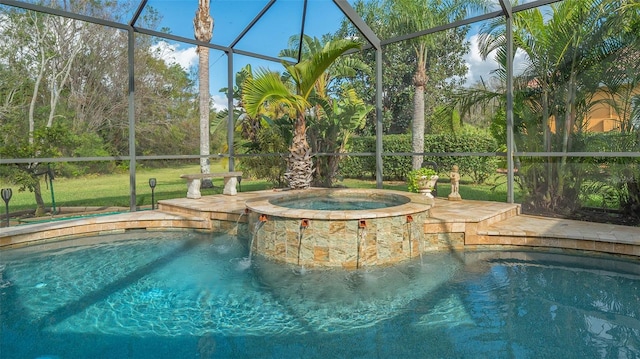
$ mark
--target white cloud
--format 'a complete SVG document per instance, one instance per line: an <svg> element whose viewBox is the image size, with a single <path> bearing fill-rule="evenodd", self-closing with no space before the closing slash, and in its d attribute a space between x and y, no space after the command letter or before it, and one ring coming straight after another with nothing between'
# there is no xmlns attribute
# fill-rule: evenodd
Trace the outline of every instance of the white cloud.
<svg viewBox="0 0 640 359"><path fill-rule="evenodd" d="M183 48L176 44L171 44L165 41L161 41L156 44L151 46L151 50L154 56L159 59L170 65L178 64L180 66L187 72L191 71L191 67L197 67L198 63L198 56L195 46ZM226 96L220 95L212 95L211 99L212 107L217 111L227 109L227 100ZM216 85L212 84L212 88Z"/></svg>
<svg viewBox="0 0 640 359"><path fill-rule="evenodd" d="M179 45L169 43L165 41L161 41L151 47L152 52L156 58L164 60L166 63L171 65L176 64L180 65L185 71L189 71L191 67L196 65L198 61L198 57L195 46L181 49Z"/></svg>
<svg viewBox="0 0 640 359"><path fill-rule="evenodd" d="M466 82L469 86L478 82L479 83L481 76L486 82L491 75L491 72L499 68L498 64L493 60L495 56L495 52L493 52L488 56L486 60L482 60L478 46L478 41L479 35L476 34L471 36L469 40L470 44L470 50L463 58L468 69L466 77Z"/></svg>
<svg viewBox="0 0 640 359"><path fill-rule="evenodd" d="M496 51L492 51L486 59L487 60L482 60L478 46L478 41L479 35L475 34L469 38L470 46L470 51L463 58L468 69L466 77L466 84L469 85L479 82L481 77L486 83L493 75L493 71L499 68L498 64L495 60ZM522 73L527 62L527 56L523 51L517 50L514 57L514 74L517 75Z"/></svg>
<svg viewBox="0 0 640 359"><path fill-rule="evenodd" d="M212 107L217 111L219 111L227 109L228 105L227 97L222 95L212 95L211 97Z"/></svg>

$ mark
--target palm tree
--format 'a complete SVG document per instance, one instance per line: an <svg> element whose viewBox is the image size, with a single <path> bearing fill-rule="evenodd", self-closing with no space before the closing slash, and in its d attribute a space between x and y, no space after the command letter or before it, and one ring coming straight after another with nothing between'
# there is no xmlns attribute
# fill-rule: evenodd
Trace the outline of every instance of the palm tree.
<svg viewBox="0 0 640 359"><path fill-rule="evenodd" d="M200 157L201 173L210 173L210 162L208 156L210 152L209 127L210 102L209 79L209 47L197 46L197 51L199 59L199 109L200 117L199 121L200 127L200 155L208 157ZM214 23L213 19L210 15L210 0L199 0L199 4L194 19L194 34L196 39L203 42L210 42L213 32ZM212 187L211 180L202 182L204 187Z"/></svg>
<svg viewBox="0 0 640 359"><path fill-rule="evenodd" d="M464 17L469 9L484 9L488 2L481 0L444 0L430 0L426 2L421 0L389 0L387 13L392 14L390 26L396 34L404 34L416 32L428 29L455 21ZM425 89L429 81L427 69L430 61L430 52L439 46L440 41L444 41L436 34L411 39L409 41L415 52L416 68L413 77L414 95L413 102L412 135L412 152L420 153L424 152L425 115ZM421 167L423 160L423 155L414 155L412 161L412 168L417 169Z"/></svg>
<svg viewBox="0 0 640 359"><path fill-rule="evenodd" d="M620 2L616 0L566 0L549 7L550 13L546 16L538 8L520 12L514 17L513 30L514 48L526 53L526 67L523 74L514 79L514 123L522 132L517 142L523 151L569 152L582 150L581 143L573 143L591 109L596 103L594 96L601 88L602 79L610 69L621 65L620 57L630 45L620 34L621 24ZM528 193L527 203L538 209L547 209L557 211L570 211L579 205L579 196L584 174L581 166L571 166L568 156L548 157L544 163L538 163L534 160L531 165L519 172L523 179L524 188ZM480 50L485 58L496 49L498 63L503 67L497 73L504 78L506 59L505 27L503 21L495 20L486 26L480 39ZM476 94L464 94L466 101L488 99L493 95L476 91ZM543 141L538 141L537 133L541 133Z"/></svg>
<svg viewBox="0 0 640 359"><path fill-rule="evenodd" d="M336 59L326 71L316 81L312 102L313 106L306 121L313 124L307 134L311 149L315 152L328 153L345 153L346 144L353 131L363 127L366 122L366 116L375 108L365 104L363 100L357 96L351 85L338 80L355 77L358 73L371 74L371 67L361 59L351 56L344 56ZM301 42L299 36L292 36L289 41L290 47L278 53L280 58L307 59L324 50L324 43L316 37L304 35ZM338 171L338 166L342 157L338 155L317 157L315 162L313 186L331 187ZM300 51L295 47L301 46Z"/></svg>
<svg viewBox="0 0 640 359"><path fill-rule="evenodd" d="M326 43L322 50L316 53L294 65L283 62L285 68L286 76L282 76L278 73L264 69L258 70L256 77L248 77L243 86L243 92L242 96L246 111L249 116L255 117L262 111L278 108L286 110L289 117L294 119L294 134L287 163L287 170L285 176L290 188L295 189L307 188L311 185L313 170L313 163L311 157L311 150L307 139L306 128L306 117L310 108L309 99L315 92L317 82L333 62L347 50L360 48L360 44L352 40L339 40Z"/></svg>

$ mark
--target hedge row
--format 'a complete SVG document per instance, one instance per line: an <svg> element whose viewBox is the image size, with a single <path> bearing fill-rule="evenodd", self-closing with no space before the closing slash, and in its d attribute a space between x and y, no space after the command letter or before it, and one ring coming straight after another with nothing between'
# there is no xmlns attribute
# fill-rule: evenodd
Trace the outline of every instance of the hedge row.
<svg viewBox="0 0 640 359"><path fill-rule="evenodd" d="M454 135L450 134L425 135L425 152L444 153L473 153L496 152L499 147L496 141L487 131L466 131L463 133ZM500 158L493 156L486 157L470 156L425 156L424 161L432 161L436 163L440 174L447 176L453 165L457 163L461 175L469 176L475 183L482 183L496 172ZM350 178L375 178L375 155L371 156L350 156L342 160L340 167L340 176ZM385 180L404 180L406 175L411 169L411 156L397 155L383 156L383 176ZM411 138L410 133L400 135L383 135L383 153L412 153ZM348 152L368 152L375 153L376 137L374 136L350 138Z"/></svg>

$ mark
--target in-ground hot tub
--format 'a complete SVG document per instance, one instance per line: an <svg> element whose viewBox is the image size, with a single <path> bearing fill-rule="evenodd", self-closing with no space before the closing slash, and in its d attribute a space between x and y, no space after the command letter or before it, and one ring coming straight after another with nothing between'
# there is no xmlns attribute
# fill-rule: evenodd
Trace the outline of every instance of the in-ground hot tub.
<svg viewBox="0 0 640 359"><path fill-rule="evenodd" d="M249 213L249 227L251 231L251 253L282 262L308 267L338 267L353 269L376 265L388 265L419 256L424 249L424 235L422 227L434 200L418 194L387 190L367 189L313 189L285 191L280 196L250 200L246 202Z"/></svg>

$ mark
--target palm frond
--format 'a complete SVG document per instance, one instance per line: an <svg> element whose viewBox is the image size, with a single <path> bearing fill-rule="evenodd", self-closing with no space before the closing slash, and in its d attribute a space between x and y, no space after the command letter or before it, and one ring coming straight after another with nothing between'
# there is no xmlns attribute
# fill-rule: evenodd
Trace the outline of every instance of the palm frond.
<svg viewBox="0 0 640 359"><path fill-rule="evenodd" d="M348 40L344 39L330 42L326 44L322 51L314 54L309 58L302 61L295 65L290 65L286 66L287 72L289 73L296 84L299 95L306 99L311 93L318 78L320 78L333 62L347 50L360 48L360 43L352 40Z"/></svg>
<svg viewBox="0 0 640 359"><path fill-rule="evenodd" d="M292 93L285 83L282 81L279 73L265 69L260 69L254 77L248 78L243 85L243 100L247 113L252 117L256 117L260 111L269 106L285 106L292 110L301 111L306 105L306 101L301 97Z"/></svg>
<svg viewBox="0 0 640 359"><path fill-rule="evenodd" d="M300 59L303 59L311 54L318 52L322 50L322 44L320 40L316 37L312 37L308 35L304 35L301 42L299 35L294 35L289 38L288 43L288 48L280 51L277 57L283 58L287 58L294 59L297 63L298 59L299 53L302 55Z"/></svg>

